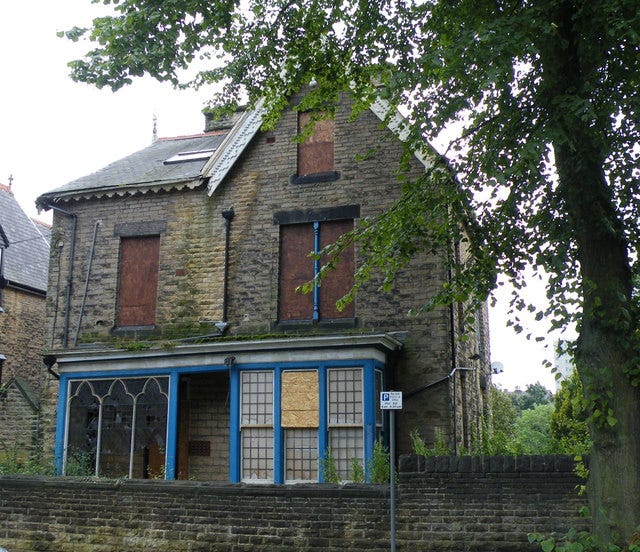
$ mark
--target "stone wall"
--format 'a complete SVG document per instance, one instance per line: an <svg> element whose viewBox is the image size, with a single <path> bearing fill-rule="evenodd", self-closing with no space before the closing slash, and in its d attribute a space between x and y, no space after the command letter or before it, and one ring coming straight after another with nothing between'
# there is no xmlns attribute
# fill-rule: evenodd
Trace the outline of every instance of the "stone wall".
<svg viewBox="0 0 640 552"><path fill-rule="evenodd" d="M202 481L229 481L229 422L230 418L228 396L229 390L227 373L215 373L203 375L189 375L189 439L190 445L187 475L188 479Z"/></svg>
<svg viewBox="0 0 640 552"><path fill-rule="evenodd" d="M6 359L3 366L0 385L7 383L13 377L20 377L27 381L35 393L39 395L44 387L47 377L46 369L42 361L42 351L45 346L45 296L18 290L9 286L2 290L2 308L4 312L0 313L0 353L5 355Z"/></svg>
<svg viewBox="0 0 640 552"><path fill-rule="evenodd" d="M0 315L0 351L6 358L3 364L0 382L0 458L15 455L20 458L24 458L33 453L41 446L38 441L41 436L39 414L39 409L43 394L48 384L48 375L42 360L42 351L45 346L45 297L39 294L22 291L9 286L2 290L2 311Z"/></svg>
<svg viewBox="0 0 640 552"><path fill-rule="evenodd" d="M14 379L8 382L0 391L0 461L12 459L25 459L37 452L40 437L39 410L38 403L33 395L29 391L26 382Z"/></svg>
<svg viewBox="0 0 640 552"><path fill-rule="evenodd" d="M357 550L380 551L389 550L388 489L386 485L310 485L254 486L189 481L117 480L58 478L0 477L0 546L11 552L53 551L58 552L141 552L234 550L268 551L315 550L332 551ZM397 516L397 542L399 550L475 552L520 552L537 549L527 543L527 532L565 531L569 527L583 528L587 522L576 513L586 500L576 494L577 480L569 457L518 457L404 458L400 467Z"/></svg>

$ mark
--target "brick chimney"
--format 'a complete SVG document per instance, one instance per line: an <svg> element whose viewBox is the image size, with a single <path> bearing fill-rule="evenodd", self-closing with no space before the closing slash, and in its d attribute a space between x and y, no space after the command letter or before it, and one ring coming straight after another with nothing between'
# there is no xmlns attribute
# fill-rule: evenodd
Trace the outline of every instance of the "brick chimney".
<svg viewBox="0 0 640 552"><path fill-rule="evenodd" d="M204 112L205 118L205 125L204 132L211 132L231 129L242 115L244 111L244 108L240 108L229 116L214 118L213 114L209 112Z"/></svg>

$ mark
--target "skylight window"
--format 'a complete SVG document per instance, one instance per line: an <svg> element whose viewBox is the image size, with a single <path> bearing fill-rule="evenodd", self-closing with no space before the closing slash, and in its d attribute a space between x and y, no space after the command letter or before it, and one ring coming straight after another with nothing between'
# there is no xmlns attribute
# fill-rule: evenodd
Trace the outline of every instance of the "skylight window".
<svg viewBox="0 0 640 552"><path fill-rule="evenodd" d="M208 160L209 158L215 150L213 149L206 149L202 150L196 150L180 152L175 155L164 161L164 164L174 164L187 162L192 161L204 160Z"/></svg>

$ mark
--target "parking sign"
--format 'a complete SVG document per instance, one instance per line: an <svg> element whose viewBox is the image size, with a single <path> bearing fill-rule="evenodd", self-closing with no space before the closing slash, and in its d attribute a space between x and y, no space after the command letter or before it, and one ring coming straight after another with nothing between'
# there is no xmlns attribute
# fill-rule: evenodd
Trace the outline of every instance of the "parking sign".
<svg viewBox="0 0 640 552"><path fill-rule="evenodd" d="M396 391L384 391L380 393L380 408L384 410L402 410L402 392Z"/></svg>

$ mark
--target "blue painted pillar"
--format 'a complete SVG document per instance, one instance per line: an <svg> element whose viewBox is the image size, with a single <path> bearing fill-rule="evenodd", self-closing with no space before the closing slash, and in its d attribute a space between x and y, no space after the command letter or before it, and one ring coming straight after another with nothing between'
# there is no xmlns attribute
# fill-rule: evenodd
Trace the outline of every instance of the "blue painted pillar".
<svg viewBox="0 0 640 552"><path fill-rule="evenodd" d="M364 459L365 481L370 482L370 464L373 457L373 452L376 434L376 397L375 366L373 361L367 361L363 368L363 400L364 410L363 414L364 420Z"/></svg>
<svg viewBox="0 0 640 552"><path fill-rule="evenodd" d="M273 471L273 479L276 484L283 484L285 476L284 471L284 430L281 426L281 401L282 393L281 376L282 372L281 368L275 368L273 372L273 429L274 433L273 448L273 456L274 460Z"/></svg>
<svg viewBox="0 0 640 552"><path fill-rule="evenodd" d="M328 409L327 394L327 373L326 366L322 365L318 367L319 418L318 439L318 457L323 460L328 448L328 430L327 413ZM318 475L319 482L324 482L323 462L319 462Z"/></svg>
<svg viewBox="0 0 640 552"><path fill-rule="evenodd" d="M55 471L57 475L61 475L63 468L64 450L66 427L66 418L67 414L66 410L68 393L68 378L62 374L59 381L58 401L56 425L56 431L54 453L54 461Z"/></svg>
<svg viewBox="0 0 640 552"><path fill-rule="evenodd" d="M165 477L168 481L176 479L177 461L178 431L179 424L178 415L179 411L178 407L179 401L179 382L180 374L177 372L172 372L169 377L169 386L167 430L166 455L165 460Z"/></svg>
<svg viewBox="0 0 640 552"><path fill-rule="evenodd" d="M230 397L229 401L230 413L229 457L229 478L231 482L240 482L241 478L240 469L241 464L240 451L240 373L236 365L229 365L229 373Z"/></svg>

